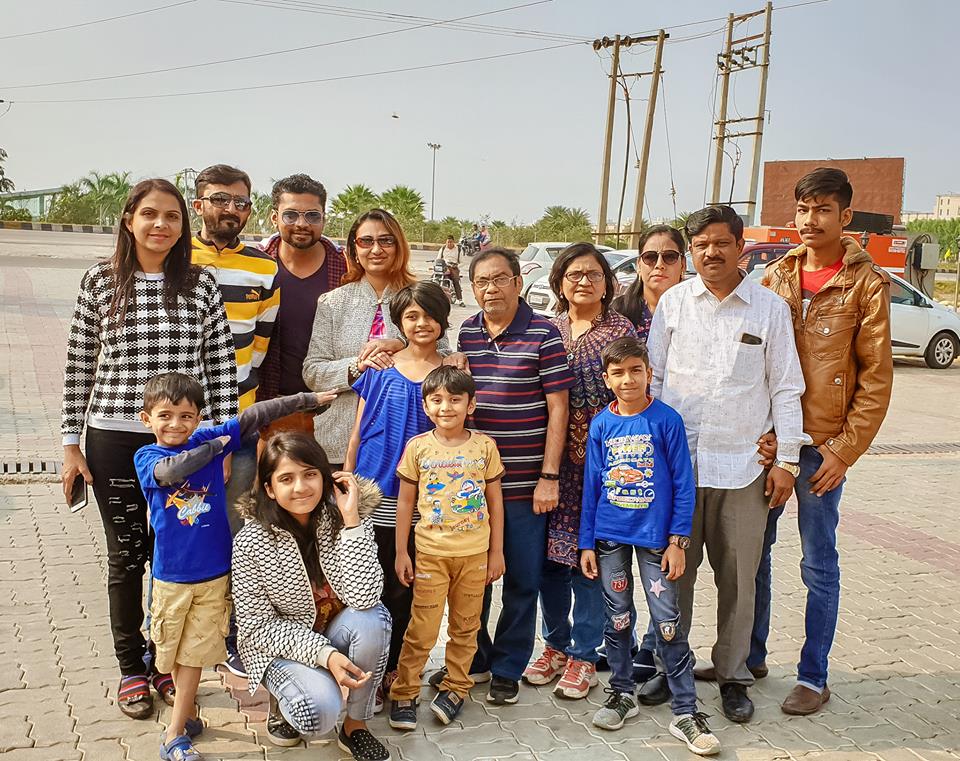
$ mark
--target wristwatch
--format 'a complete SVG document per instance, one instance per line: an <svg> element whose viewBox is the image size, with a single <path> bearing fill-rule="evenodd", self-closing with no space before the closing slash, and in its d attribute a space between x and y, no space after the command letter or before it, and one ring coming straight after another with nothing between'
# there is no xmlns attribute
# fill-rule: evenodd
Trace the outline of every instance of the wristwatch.
<svg viewBox="0 0 960 761"><path fill-rule="evenodd" d="M688 536L676 535L671 535L667 538L669 543L675 545L682 550L685 550L689 548L691 541Z"/></svg>
<svg viewBox="0 0 960 761"><path fill-rule="evenodd" d="M559 481L560 477L558 473L552 473L540 472L539 477L542 479L550 481Z"/></svg>
<svg viewBox="0 0 960 761"><path fill-rule="evenodd" d="M798 464L785 462L785 461L777 459L773 463L775 467L778 467L790 473L794 478L798 478L800 474L800 468Z"/></svg>

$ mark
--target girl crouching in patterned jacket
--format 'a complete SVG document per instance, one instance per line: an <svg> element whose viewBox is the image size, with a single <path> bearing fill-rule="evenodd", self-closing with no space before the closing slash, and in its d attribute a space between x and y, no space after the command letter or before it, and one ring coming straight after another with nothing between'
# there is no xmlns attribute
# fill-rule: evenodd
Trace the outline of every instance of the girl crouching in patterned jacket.
<svg viewBox="0 0 960 761"><path fill-rule="evenodd" d="M373 482L357 480L351 473L332 473L324 449L307 433L278 433L267 442L259 462L258 485L245 507L247 522L233 542L232 589L239 633L238 650L247 668L251 695L262 681L270 693L271 708L267 728L272 743L288 746L323 735L333 729L344 705L342 688L349 690L345 718L337 736L340 747L361 761L388 761L390 753L366 728L366 721L374 717L374 690L383 679L391 630L391 616L380 602L383 580L370 515L381 497Z"/></svg>

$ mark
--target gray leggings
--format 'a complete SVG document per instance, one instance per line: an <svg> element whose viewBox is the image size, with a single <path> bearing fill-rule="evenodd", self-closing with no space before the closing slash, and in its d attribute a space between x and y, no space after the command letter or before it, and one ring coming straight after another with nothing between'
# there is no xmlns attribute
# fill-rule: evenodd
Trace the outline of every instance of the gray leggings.
<svg viewBox="0 0 960 761"><path fill-rule="evenodd" d="M280 710L286 720L307 739L326 734L334 728L344 704L340 687L327 669L276 657L267 667L264 677L264 683L270 693L277 699ZM345 609L331 621L325 633L333 646L364 671L371 671L372 675L362 687L351 691L346 702L347 716L356 720L368 720L374 717L375 688L382 682L385 673L391 628L390 614L381 603L369 610Z"/></svg>

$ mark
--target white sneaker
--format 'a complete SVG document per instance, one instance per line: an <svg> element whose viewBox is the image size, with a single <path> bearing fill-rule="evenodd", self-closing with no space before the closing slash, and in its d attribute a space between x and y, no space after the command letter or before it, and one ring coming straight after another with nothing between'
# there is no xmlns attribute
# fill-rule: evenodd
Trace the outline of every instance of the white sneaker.
<svg viewBox="0 0 960 761"><path fill-rule="evenodd" d="M690 751L698 755L706 756L718 753L721 749L720 740L711 732L706 720L706 714L698 712L693 714L686 714L675 716L669 727L670 734L685 743Z"/></svg>

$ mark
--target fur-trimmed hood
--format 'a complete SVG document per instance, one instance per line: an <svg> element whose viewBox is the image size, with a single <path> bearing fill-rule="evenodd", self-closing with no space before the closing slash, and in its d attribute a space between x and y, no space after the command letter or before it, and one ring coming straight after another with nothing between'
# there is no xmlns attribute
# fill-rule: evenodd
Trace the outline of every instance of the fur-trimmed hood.
<svg viewBox="0 0 960 761"><path fill-rule="evenodd" d="M371 479L361 477L357 477L359 488L359 495L358 514L361 519L371 515L380 504L382 499L382 493L376 482ZM256 496L255 497L255 487L237 500L237 510L244 519L253 519Z"/></svg>

